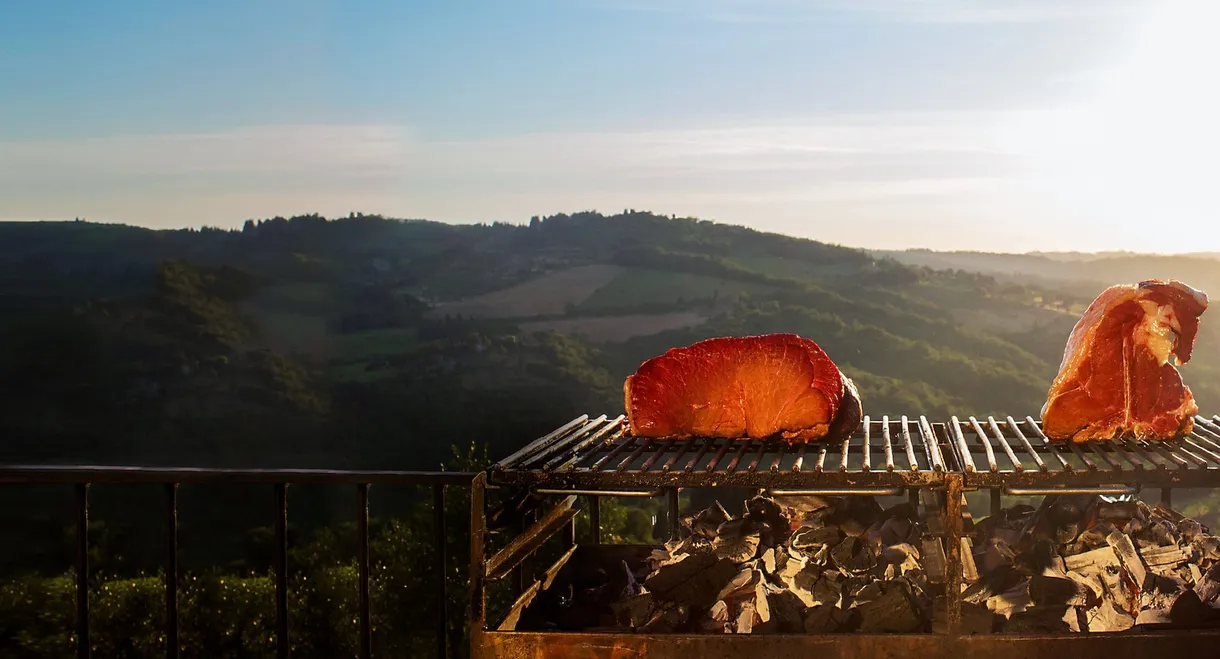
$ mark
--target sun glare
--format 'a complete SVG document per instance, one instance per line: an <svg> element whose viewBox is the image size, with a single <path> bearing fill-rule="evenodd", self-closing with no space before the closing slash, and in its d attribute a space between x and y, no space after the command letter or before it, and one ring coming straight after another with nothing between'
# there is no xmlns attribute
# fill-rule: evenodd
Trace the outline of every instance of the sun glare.
<svg viewBox="0 0 1220 659"><path fill-rule="evenodd" d="M1220 17L1220 4L1209 0L1177 0L1150 4L1148 13L1135 20L1128 46L1115 68L1104 72L1090 88L1082 88L1081 102L1067 110L1021 118L1016 149L1024 154L1036 186L1067 215L1082 220L1107 222L1113 233L1098 238L1107 243L1146 239L1143 249L1174 252L1220 249L1215 221L1220 201L1215 189L1220 155L1220 96L1215 68L1220 59L1220 44L1214 38L1214 26ZM1146 230L1172 222L1179 230L1151 235Z"/></svg>

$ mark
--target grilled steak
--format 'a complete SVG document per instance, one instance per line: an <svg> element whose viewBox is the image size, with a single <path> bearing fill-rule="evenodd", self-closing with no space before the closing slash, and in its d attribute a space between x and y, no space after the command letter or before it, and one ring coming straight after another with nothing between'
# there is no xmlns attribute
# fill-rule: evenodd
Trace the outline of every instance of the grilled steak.
<svg viewBox="0 0 1220 659"><path fill-rule="evenodd" d="M1185 364L1190 357L1201 316L1208 304L1207 295L1177 281L1148 280L1136 285L1112 286L1101 293L1076 324L1067 343L1059 372L1052 385L1042 412L1043 429L1048 438L1076 440L1111 439L1129 435L1144 439L1170 439L1190 432L1198 409L1190 389L1184 385L1175 364Z"/></svg>
<svg viewBox="0 0 1220 659"><path fill-rule="evenodd" d="M671 350L642 364L624 383L625 407L632 433L645 437L679 437L768 438L776 435L793 442L848 435L860 425L862 411L858 394L853 384L815 342L789 333L739 338L715 338Z"/></svg>

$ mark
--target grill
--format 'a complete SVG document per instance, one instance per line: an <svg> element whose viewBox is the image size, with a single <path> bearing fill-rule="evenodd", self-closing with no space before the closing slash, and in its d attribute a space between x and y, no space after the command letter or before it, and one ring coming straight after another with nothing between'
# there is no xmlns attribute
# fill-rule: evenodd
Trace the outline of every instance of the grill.
<svg viewBox="0 0 1220 659"><path fill-rule="evenodd" d="M1178 652L1210 657L1220 638L1220 630L1142 630L1137 633L1019 634L966 635L961 632L963 492L988 489L994 513L999 510L1001 495L1024 496L1052 494L1136 494L1145 486L1159 487L1166 502L1173 487L1220 487L1220 416L1198 417L1192 434L1170 442L1121 441L1078 443L1049 442L1034 417L956 417L935 421L923 416L865 416L861 428L845 441L797 443L696 438L655 440L628 436L623 417L583 415L540 437L476 477L472 491L471 656L484 659L653 657L664 659L749 656L842 658L947 656L1001 659L1071 653L1080 659L1123 657L1161 657ZM516 623L540 591L546 589L566 566L619 561L647 553L648 547L599 544L599 496L666 497L671 532L676 533L679 489L727 487L753 489L769 494L908 495L943 521L935 531L944 545L946 626L931 634L796 634L750 635L516 631ZM549 501L507 545L488 556L484 495L487 488L529 490ZM506 615L489 626L485 609L487 584L517 574L517 598ZM535 577L531 557L547 540L564 530L562 557ZM577 545L574 522L583 496L593 532L589 544Z"/></svg>

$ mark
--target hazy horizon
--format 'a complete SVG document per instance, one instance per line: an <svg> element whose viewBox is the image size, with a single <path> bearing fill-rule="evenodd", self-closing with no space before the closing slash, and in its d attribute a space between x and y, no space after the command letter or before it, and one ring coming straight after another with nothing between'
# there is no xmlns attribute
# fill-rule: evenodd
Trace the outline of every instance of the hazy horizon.
<svg viewBox="0 0 1220 659"><path fill-rule="evenodd" d="M11 93L0 109L0 219L87 219L145 226L238 226L247 218L316 212L335 217L354 209L449 222L526 221L530 215L588 209L644 208L869 249L1191 253L1220 243L1219 202L1210 194L1220 98L1205 85L1215 50L1207 31L1217 8L1203 1L1083 0L1062 6L1048 0L859 0L527 0L511 4L394 3L387 0L226 1L188 7L124 0L103 6L80 2L42 3L0 10L0 86Z"/></svg>

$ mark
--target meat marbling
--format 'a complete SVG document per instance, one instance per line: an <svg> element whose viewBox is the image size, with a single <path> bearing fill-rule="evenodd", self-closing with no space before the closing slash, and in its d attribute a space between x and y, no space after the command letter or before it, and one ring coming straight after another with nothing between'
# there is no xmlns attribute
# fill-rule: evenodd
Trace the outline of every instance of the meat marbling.
<svg viewBox="0 0 1220 659"><path fill-rule="evenodd" d="M1169 439L1190 433L1198 408L1189 387L1185 386L1174 362L1180 365L1189 362L1200 320L1209 302L1206 294L1177 281L1148 280L1136 285L1114 285L1101 293L1076 324L1068 340L1058 375L1049 390L1041 415L1045 434L1052 439L1082 441L1132 436L1143 439Z"/></svg>
<svg viewBox="0 0 1220 659"><path fill-rule="evenodd" d="M632 433L644 437L671 437L768 438L777 435L792 442L846 436L860 425L862 408L855 386L814 341L791 334L771 334L762 336L713 338L672 350L645 362L624 383L625 408Z"/></svg>

